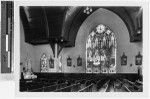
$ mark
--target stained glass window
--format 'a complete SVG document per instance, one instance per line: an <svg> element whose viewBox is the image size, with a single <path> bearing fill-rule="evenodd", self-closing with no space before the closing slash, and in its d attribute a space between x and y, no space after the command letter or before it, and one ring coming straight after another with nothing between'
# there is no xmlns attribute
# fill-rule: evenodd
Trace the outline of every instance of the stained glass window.
<svg viewBox="0 0 150 99"><path fill-rule="evenodd" d="M49 70L48 63L48 59L45 53L42 54L44 55L42 55L40 60L41 64L41 72L48 72Z"/></svg>
<svg viewBox="0 0 150 99"><path fill-rule="evenodd" d="M116 73L116 44L117 46L116 42L116 38L115 35L111 30L110 28L102 24L101 24L97 26L95 30L92 31L89 35L87 39L86 46L86 72L89 73Z"/></svg>

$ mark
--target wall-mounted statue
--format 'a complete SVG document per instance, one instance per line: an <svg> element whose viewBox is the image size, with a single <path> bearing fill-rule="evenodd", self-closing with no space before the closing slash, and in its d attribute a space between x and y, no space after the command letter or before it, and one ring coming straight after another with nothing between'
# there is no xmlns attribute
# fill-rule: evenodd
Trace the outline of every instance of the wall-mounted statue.
<svg viewBox="0 0 150 99"><path fill-rule="evenodd" d="M48 64L48 59L45 53L43 53L43 55L41 57L40 62L41 68L41 72L48 72L49 71Z"/></svg>
<svg viewBox="0 0 150 99"><path fill-rule="evenodd" d="M127 55L126 57L125 52L123 52L123 55L121 57L121 65L127 65Z"/></svg>
<svg viewBox="0 0 150 99"><path fill-rule="evenodd" d="M77 59L77 66L82 66L82 59L79 54L79 57Z"/></svg>
<svg viewBox="0 0 150 99"><path fill-rule="evenodd" d="M138 55L135 56L135 64L138 65L142 65L142 56L140 52L139 51Z"/></svg>
<svg viewBox="0 0 150 99"><path fill-rule="evenodd" d="M68 55L67 62L67 66L71 66L72 64L72 60Z"/></svg>

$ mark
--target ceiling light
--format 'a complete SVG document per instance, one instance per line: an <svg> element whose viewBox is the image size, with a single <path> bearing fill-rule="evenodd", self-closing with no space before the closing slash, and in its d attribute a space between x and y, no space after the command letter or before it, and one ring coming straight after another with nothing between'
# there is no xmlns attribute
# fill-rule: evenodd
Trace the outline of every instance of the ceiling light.
<svg viewBox="0 0 150 99"><path fill-rule="evenodd" d="M88 15L92 12L92 8L90 7L86 7L83 12Z"/></svg>

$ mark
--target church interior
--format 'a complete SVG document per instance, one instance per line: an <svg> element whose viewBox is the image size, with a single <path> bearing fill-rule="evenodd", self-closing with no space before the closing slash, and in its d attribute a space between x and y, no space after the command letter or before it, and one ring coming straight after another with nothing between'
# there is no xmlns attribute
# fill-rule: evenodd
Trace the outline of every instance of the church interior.
<svg viewBox="0 0 150 99"><path fill-rule="evenodd" d="M142 30L143 24L143 11L141 6L19 6L20 22L20 68L19 91L22 92L143 92L142 57L143 44L142 42L143 36Z"/></svg>

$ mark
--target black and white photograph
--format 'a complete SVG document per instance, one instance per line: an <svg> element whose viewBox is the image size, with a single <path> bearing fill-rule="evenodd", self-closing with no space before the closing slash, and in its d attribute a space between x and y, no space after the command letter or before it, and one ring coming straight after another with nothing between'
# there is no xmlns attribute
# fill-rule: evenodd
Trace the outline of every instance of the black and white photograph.
<svg viewBox="0 0 150 99"><path fill-rule="evenodd" d="M143 6L30 6L26 6L19 6L20 45L20 52L19 91L23 93L24 92L101 92L143 92L143 26Z"/></svg>
<svg viewBox="0 0 150 99"><path fill-rule="evenodd" d="M32 97L45 98L45 97L52 98L85 98L83 97L92 98L118 98L122 97L131 98L137 97L142 98L144 97L149 98L149 54L150 56L149 49L149 2L137 0L129 1L124 0L120 1L112 0L70 0L60 0L62 1L54 0L21 0L7 0L9 1L1 0L0 5L0 47L0 93L2 98L8 99Z"/></svg>

